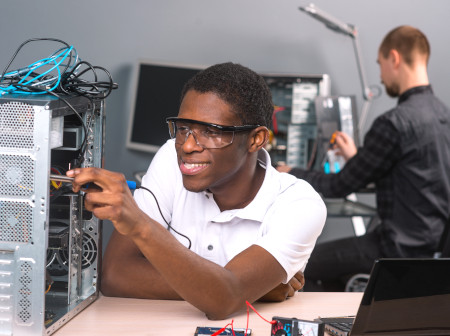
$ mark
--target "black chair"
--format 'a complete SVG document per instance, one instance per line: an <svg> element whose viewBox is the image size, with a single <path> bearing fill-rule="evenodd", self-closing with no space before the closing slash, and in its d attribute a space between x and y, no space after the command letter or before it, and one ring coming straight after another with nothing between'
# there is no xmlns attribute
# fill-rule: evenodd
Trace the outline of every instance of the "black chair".
<svg viewBox="0 0 450 336"><path fill-rule="evenodd" d="M437 251L434 253L433 258L450 258L450 216L443 231L441 236ZM362 274L355 274L347 281L345 289L346 292L364 292L367 283L369 278L369 274L365 274L361 273Z"/></svg>
<svg viewBox="0 0 450 336"><path fill-rule="evenodd" d="M434 258L449 258L450 256L450 218L449 218L445 227L438 246L438 249L434 255Z"/></svg>
<svg viewBox="0 0 450 336"><path fill-rule="evenodd" d="M368 274L363 273L359 273L354 275L346 282L345 291L346 292L364 292L370 275Z"/></svg>

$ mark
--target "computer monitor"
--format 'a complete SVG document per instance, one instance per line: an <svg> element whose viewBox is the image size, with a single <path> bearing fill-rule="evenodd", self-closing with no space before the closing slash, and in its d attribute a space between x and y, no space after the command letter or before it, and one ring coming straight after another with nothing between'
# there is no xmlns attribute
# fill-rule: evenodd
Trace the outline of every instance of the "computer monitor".
<svg viewBox="0 0 450 336"><path fill-rule="evenodd" d="M191 77L204 68L200 66L181 65L160 63L145 61L141 61L137 63L135 71L135 96L132 105L128 128L127 143L127 148L154 153L166 142L169 137L168 129L165 125L165 118L177 115L180 103L180 97L183 86Z"/></svg>

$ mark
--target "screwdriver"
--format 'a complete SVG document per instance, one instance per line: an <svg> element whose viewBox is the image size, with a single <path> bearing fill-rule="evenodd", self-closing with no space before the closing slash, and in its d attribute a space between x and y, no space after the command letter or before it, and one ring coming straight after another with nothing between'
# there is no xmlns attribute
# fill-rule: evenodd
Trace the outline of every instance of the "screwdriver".
<svg viewBox="0 0 450 336"><path fill-rule="evenodd" d="M74 179L73 177L69 177L65 175L51 174L50 175L50 180L58 182L62 182L71 183ZM137 185L135 181L126 181L127 184L130 190L135 190L137 187ZM89 184L84 187L87 188Z"/></svg>
<svg viewBox="0 0 450 336"><path fill-rule="evenodd" d="M329 142L329 147L332 148L336 141L337 133L337 131L335 131L332 135Z"/></svg>

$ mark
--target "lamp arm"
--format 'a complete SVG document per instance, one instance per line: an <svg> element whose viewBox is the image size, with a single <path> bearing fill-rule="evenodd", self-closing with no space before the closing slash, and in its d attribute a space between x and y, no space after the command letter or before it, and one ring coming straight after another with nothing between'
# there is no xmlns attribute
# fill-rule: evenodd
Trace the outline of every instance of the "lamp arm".
<svg viewBox="0 0 450 336"><path fill-rule="evenodd" d="M360 49L359 36L358 32L355 26L343 22L320 9L312 3L304 7L299 7L300 10L306 13L315 19L325 24L330 29L338 33L343 34L352 38L357 65L360 80L363 91L363 97L364 101L359 121L358 130L361 131L363 126L364 126L368 111L374 96L373 92L367 84L366 77L364 71Z"/></svg>
<svg viewBox="0 0 450 336"><path fill-rule="evenodd" d="M358 70L362 88L363 88L363 98L366 100L371 100L373 97L373 95L370 88L367 84L366 76L364 70L361 54L359 41L358 34L355 28L355 34L353 37L353 43Z"/></svg>
<svg viewBox="0 0 450 336"><path fill-rule="evenodd" d="M357 31L355 27L352 37L356 60L357 62L357 66L361 84L363 91L363 97L364 101L359 121L358 129L361 131L365 124L365 121L367 117L367 114L374 96L372 91L367 84L366 76L364 70L362 62L359 39Z"/></svg>

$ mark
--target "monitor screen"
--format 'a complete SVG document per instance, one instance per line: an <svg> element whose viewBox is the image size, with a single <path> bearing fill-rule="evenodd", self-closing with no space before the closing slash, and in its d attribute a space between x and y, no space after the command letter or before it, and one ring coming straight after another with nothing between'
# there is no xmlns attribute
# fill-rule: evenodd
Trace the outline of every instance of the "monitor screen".
<svg viewBox="0 0 450 336"><path fill-rule="evenodd" d="M177 115L180 103L180 97L183 86L189 79L204 67L174 65L168 64L144 62L138 62L135 74L135 96L131 111L128 129L127 144L128 148L150 152L154 153L166 142L169 137L168 129L166 125L165 118Z"/></svg>

